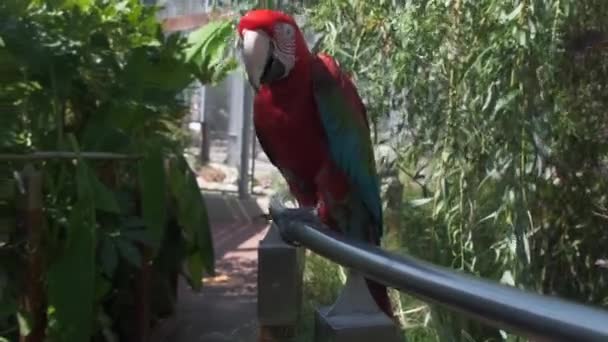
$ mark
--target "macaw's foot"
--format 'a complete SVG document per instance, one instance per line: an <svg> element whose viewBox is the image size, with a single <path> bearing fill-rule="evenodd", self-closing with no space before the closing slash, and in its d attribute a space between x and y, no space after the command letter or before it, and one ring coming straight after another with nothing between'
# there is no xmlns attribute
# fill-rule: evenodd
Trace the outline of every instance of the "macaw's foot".
<svg viewBox="0 0 608 342"><path fill-rule="evenodd" d="M279 224L286 221L297 222L312 224L321 224L315 208L309 207L305 207L303 208L293 208L287 209L277 214L273 215L273 219Z"/></svg>

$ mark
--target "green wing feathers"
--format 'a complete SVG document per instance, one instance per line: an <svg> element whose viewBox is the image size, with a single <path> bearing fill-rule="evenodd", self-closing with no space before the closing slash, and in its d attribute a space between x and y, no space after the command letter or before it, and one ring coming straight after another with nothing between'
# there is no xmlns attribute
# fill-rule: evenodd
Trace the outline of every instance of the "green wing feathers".
<svg viewBox="0 0 608 342"><path fill-rule="evenodd" d="M379 237L382 233L382 207L380 198L379 183L376 171L375 162L370 136L369 126L364 106L353 84L341 71L336 63L331 57L321 54L315 60L313 64L312 75L315 100L328 139L331 155L335 163L347 174L355 192L369 211L371 215L372 221L378 230Z"/></svg>

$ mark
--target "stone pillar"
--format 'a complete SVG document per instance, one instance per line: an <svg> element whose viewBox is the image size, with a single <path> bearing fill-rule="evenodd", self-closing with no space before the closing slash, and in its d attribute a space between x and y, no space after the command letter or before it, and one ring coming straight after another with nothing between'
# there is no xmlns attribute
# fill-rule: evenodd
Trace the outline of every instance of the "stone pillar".
<svg viewBox="0 0 608 342"><path fill-rule="evenodd" d="M258 341L262 342L279 341L283 342L290 341L295 341L295 333L299 318L301 309L303 272L304 266L304 250L285 243L281 238L278 228L273 224L264 238L260 243L258 250L258 320L260 328Z"/></svg>

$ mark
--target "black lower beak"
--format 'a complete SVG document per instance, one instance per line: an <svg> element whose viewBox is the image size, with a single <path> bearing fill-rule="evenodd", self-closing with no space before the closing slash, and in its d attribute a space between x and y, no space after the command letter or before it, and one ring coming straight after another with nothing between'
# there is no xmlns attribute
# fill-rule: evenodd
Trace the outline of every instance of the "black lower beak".
<svg viewBox="0 0 608 342"><path fill-rule="evenodd" d="M271 45L268 58L260 80L260 84L268 84L281 78L284 77L285 71L285 66L281 62L281 61L274 57L273 54L274 47Z"/></svg>

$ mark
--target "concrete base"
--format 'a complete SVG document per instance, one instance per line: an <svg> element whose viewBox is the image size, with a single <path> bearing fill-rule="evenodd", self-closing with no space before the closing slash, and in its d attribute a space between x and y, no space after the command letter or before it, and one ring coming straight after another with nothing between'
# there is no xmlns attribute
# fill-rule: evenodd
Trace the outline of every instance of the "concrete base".
<svg viewBox="0 0 608 342"><path fill-rule="evenodd" d="M322 307L315 312L315 342L370 342L374 341L383 342L402 342L403 338L399 336L399 332L392 320L382 313L354 313L346 315L330 316L328 314L332 307Z"/></svg>
<svg viewBox="0 0 608 342"><path fill-rule="evenodd" d="M346 283L335 303L331 306L318 309L315 315L315 342L368 342L372 341L391 342L396 342L404 340L399 336L399 331L393 320L383 313L372 298L365 280L361 274L354 270L350 270Z"/></svg>

